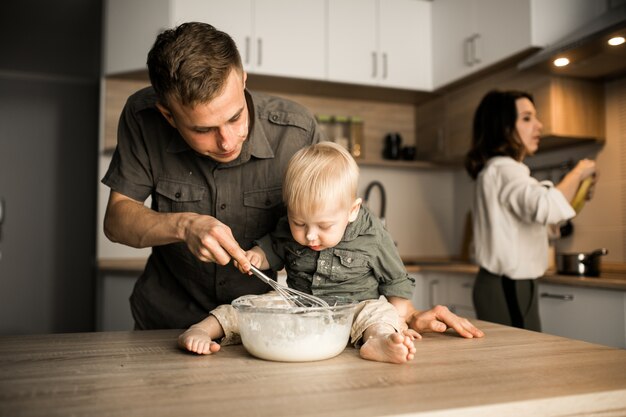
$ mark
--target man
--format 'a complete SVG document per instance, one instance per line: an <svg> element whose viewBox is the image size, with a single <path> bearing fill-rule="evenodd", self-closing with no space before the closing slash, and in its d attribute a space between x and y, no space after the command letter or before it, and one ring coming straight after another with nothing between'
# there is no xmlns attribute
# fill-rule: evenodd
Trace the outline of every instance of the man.
<svg viewBox="0 0 626 417"><path fill-rule="evenodd" d="M212 309L241 295L265 293L268 287L258 279L239 273L230 260L235 259L246 268L249 264L244 251L250 249L253 241L270 232L285 212L282 202L282 177L290 158L298 149L325 139L310 112L293 102L248 91L245 87L246 77L235 43L228 35L207 24L186 23L160 34L148 55L148 68L152 86L137 92L129 98L120 118L117 147L103 181L111 190L104 221L104 232L110 240L135 247L154 247L144 272L136 283L131 299L131 307L137 329L185 328L203 319ZM442 315L428 312L412 319L415 325L443 330L447 326L436 320ZM442 319L456 328L469 322L447 312ZM152 208L142 205L148 196L152 196Z"/></svg>

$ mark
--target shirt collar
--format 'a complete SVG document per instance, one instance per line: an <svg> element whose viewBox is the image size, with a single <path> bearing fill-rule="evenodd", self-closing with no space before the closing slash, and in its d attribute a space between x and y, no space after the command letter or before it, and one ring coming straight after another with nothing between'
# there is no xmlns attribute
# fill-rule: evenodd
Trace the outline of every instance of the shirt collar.
<svg viewBox="0 0 626 417"><path fill-rule="evenodd" d="M342 240L346 242L351 241L355 239L360 235L367 234L367 230L369 226L365 219L366 214L369 215L369 213L365 207L361 205L359 212L356 219L352 222L348 224L344 233Z"/></svg>

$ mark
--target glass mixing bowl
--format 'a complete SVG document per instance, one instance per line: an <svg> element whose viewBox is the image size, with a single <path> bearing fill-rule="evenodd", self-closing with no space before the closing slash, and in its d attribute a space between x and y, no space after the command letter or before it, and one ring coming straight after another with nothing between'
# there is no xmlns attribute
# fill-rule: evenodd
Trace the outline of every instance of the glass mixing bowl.
<svg viewBox="0 0 626 417"><path fill-rule="evenodd" d="M331 307L292 307L279 294L271 294L249 295L237 298L232 303L238 314L240 336L244 346L250 354L261 359L285 362L302 362L322 360L331 358L342 352L348 343L355 310L357 302L344 298L324 298Z"/></svg>

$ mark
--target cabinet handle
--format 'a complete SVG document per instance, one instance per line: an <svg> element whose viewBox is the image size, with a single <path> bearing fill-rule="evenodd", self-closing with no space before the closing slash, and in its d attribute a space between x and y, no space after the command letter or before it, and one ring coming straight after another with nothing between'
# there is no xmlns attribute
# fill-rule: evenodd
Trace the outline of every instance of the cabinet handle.
<svg viewBox="0 0 626 417"><path fill-rule="evenodd" d="M482 49L481 35L479 34L474 34L471 39L473 40L471 41L472 47L472 60L473 64L480 64L482 59L481 56L483 55L480 53Z"/></svg>
<svg viewBox="0 0 626 417"><path fill-rule="evenodd" d="M376 78L377 76L377 54L376 52L372 52L372 78Z"/></svg>
<svg viewBox="0 0 626 417"><path fill-rule="evenodd" d="M383 73L382 78L385 79L387 78L388 72L388 66L387 53L383 53L382 55L383 65Z"/></svg>
<svg viewBox="0 0 626 417"><path fill-rule="evenodd" d="M428 301L431 308L434 307L435 291L435 287L439 284L439 280L433 280L429 282L429 299Z"/></svg>
<svg viewBox="0 0 626 417"><path fill-rule="evenodd" d="M472 37L469 37L464 40L463 48L464 54L464 61L467 67L468 66L472 66L473 64L472 49Z"/></svg>
<svg viewBox="0 0 626 417"><path fill-rule="evenodd" d="M467 282L462 284L462 288L473 288L473 283L472 283Z"/></svg>
<svg viewBox="0 0 626 417"><path fill-rule="evenodd" d="M246 36L245 39L245 63L247 66L250 62L250 42L251 40L249 36Z"/></svg>
<svg viewBox="0 0 626 417"><path fill-rule="evenodd" d="M542 298L547 298L556 299L564 301L573 301L574 299L574 295L570 294L561 294L545 293L541 293L540 296Z"/></svg>
<svg viewBox="0 0 626 417"><path fill-rule="evenodd" d="M260 38L258 38L257 43L258 55L257 66L259 66L259 68L262 64L262 39Z"/></svg>

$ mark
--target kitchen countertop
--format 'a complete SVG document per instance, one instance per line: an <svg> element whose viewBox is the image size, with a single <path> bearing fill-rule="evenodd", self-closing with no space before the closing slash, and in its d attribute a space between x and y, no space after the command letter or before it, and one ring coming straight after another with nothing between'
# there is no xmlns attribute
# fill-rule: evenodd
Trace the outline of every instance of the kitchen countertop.
<svg viewBox="0 0 626 417"><path fill-rule="evenodd" d="M607 271L602 273L600 277L582 277L558 274L554 271L548 271L539 281L544 283L618 290L626 291L626 267L622 264L615 264L607 263L606 267ZM407 272L412 273L424 272L463 273L474 274L478 272L478 266L469 262L442 258L409 258L404 259ZM98 264L100 272L142 272L145 266L146 259L138 258L131 258L127 259L99 259Z"/></svg>
<svg viewBox="0 0 626 417"><path fill-rule="evenodd" d="M391 416L487 416L520 415L545 416L626 415L626 351L480 321L474 321L487 335L480 339L463 339L453 333L427 334L418 342L416 359L404 366L362 360L354 348L349 347L337 357L320 362L282 363L259 360L249 355L242 346L227 346L215 355L200 356L181 351L176 346L177 330L33 335L0 337L0 415L7 416L193 416L219 415L238 416Z"/></svg>

